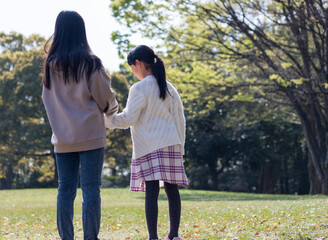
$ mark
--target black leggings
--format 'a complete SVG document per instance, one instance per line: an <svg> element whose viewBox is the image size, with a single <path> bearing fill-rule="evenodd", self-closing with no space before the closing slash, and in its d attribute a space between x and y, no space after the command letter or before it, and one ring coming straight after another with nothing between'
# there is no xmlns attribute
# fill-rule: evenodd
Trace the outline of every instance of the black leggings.
<svg viewBox="0 0 328 240"><path fill-rule="evenodd" d="M157 232L158 207L159 184L158 180L154 181L146 181L146 187L145 206L146 218L149 235L149 239L158 239ZM170 231L168 235L169 239L173 239L174 237L178 237L178 233L180 221L181 211L181 201L179 192L178 185L165 182L164 185L165 191L167 195L169 204L170 229Z"/></svg>

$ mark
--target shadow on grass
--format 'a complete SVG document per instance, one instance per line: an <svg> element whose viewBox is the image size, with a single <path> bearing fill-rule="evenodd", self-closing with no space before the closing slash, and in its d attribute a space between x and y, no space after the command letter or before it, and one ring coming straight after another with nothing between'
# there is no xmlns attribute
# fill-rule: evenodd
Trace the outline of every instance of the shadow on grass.
<svg viewBox="0 0 328 240"><path fill-rule="evenodd" d="M284 201L288 200L295 201L311 199L327 199L327 196L321 195L284 195L264 194L244 193L226 192L212 191L192 190L180 189L180 194L182 201L193 201L197 202L206 201L267 201L277 200ZM167 201L167 198L165 194L164 189L162 189L158 200Z"/></svg>

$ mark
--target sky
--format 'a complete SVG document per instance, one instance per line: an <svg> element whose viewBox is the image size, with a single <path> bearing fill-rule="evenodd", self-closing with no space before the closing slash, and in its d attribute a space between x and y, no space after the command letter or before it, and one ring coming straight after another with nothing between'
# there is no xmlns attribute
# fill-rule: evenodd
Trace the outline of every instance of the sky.
<svg viewBox="0 0 328 240"><path fill-rule="evenodd" d="M85 22L88 41L92 50L103 62L104 67L111 72L119 70L119 64L123 62L123 60L119 59L116 46L111 41L111 32L118 30L123 27L111 16L109 5L111 1L107 0L23 0L6 0L1 1L0 16L0 32L10 33L12 31L21 33L25 36L28 36L32 34L39 34L47 39L53 34L56 18L60 11L65 10L72 10L76 11L81 15Z"/></svg>

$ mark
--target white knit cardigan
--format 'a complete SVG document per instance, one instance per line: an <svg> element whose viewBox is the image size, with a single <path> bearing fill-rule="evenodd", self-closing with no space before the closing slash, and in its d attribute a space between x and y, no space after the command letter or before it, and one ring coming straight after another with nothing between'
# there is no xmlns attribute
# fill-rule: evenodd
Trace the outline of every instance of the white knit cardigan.
<svg viewBox="0 0 328 240"><path fill-rule="evenodd" d="M146 155L158 149L173 145L180 145L182 155L184 155L185 131L185 120L182 102L177 91L171 83L167 81L167 84L169 92L166 96L165 100L159 99L159 88L156 80L153 75L149 75L142 80L134 84L130 89L126 106L122 113L116 114L109 117L105 115L105 126L110 129L119 128L124 129L130 127L133 144L133 148L132 159L136 159Z"/></svg>

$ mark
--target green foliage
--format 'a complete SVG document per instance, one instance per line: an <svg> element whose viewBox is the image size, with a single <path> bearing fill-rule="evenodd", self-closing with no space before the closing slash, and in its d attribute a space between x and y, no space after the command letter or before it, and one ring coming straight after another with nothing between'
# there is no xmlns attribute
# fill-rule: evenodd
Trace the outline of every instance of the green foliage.
<svg viewBox="0 0 328 240"><path fill-rule="evenodd" d="M224 103L216 103L215 109L204 114L187 119L187 130L185 164L190 184L190 188L232 191L276 193L299 193L304 194L308 192L309 186L307 171L307 155L305 151L302 130L299 125L285 122L280 119L272 120L275 115L273 105L263 105L258 103L248 102ZM264 113L268 107L273 111L264 118Z"/></svg>
<svg viewBox="0 0 328 240"><path fill-rule="evenodd" d="M0 189L35 187L47 187L55 185L56 180L53 147L50 142L51 130L41 98L42 86L41 82L42 76L43 45L46 40L36 34L26 38L22 34L14 33L6 34L0 32L0 109L1 113L0 118ZM129 130L108 131L108 148L106 148L105 160L104 179L111 186L127 186L129 179L130 161L132 149ZM133 83L134 79L128 71L122 66L121 73L112 73L112 86L116 91L121 111L125 105L129 89L128 80Z"/></svg>
<svg viewBox="0 0 328 240"><path fill-rule="evenodd" d="M181 190L182 208L182 215L179 233L182 238L189 239L271 239L323 239L327 234L327 205L326 198L322 196L305 196L233 193L208 191ZM56 223L56 189L35 189L33 190L21 190L1 191L0 200L0 238L13 240L20 239L53 239L58 238ZM99 237L104 240L113 239L147 239L146 222L144 212L144 194L131 192L127 189L102 189L102 215L100 233ZM167 199L163 190L159 196L159 211L158 228L159 236L162 240L169 230L169 220ZM81 192L79 189L75 202L75 213L73 222L75 231L75 235L77 239L83 238L82 223L82 201Z"/></svg>
<svg viewBox="0 0 328 240"><path fill-rule="evenodd" d="M23 47L24 41L24 36L21 34L13 32L9 34L6 34L2 32L0 34L0 46L10 51L23 51L24 49L24 45Z"/></svg>
<svg viewBox="0 0 328 240"><path fill-rule="evenodd" d="M137 33L150 38L154 38L165 33L163 26L167 26L167 20L171 23L175 23L179 15L172 14L172 10L174 9L174 5L172 5L171 1L159 0L155 1L149 0L143 1L139 0L135 1L129 0L112 0L110 6L114 17L121 23L127 26L127 28L123 28L119 31L113 32L112 35L112 41L117 44L118 48L119 56L123 59L125 54L135 45L129 41L133 34ZM139 23L148 23L143 25L141 30ZM163 41L160 43L155 43L158 47ZM169 12L171 13L168 15L163 13Z"/></svg>
<svg viewBox="0 0 328 240"><path fill-rule="evenodd" d="M114 16L133 33L142 33L143 37L156 41L156 48L162 50L168 68L168 80L173 82L180 92L183 99L189 124L201 120L221 127L219 132L213 129L205 134L213 134L212 140L231 133L230 125L252 127L263 119L268 120L273 128L281 123L275 120L301 124L305 139L317 176L310 176L312 184L320 182L321 191L328 195L328 158L321 153L326 153L327 114L326 110L328 105L326 75L327 56L323 53L328 49L325 44L326 34L327 5L319 1L306 2L302 1L254 1L238 0L226 1L166 0L159 1L138 1L139 8L132 8L132 1L115 1L115 12L119 9L120 13ZM122 54L129 46L119 43L126 42L133 46L133 35L122 35L117 43ZM223 108L219 106L225 106L228 113L225 121L221 125L212 122L222 120L217 110ZM205 142L198 150L205 159L211 159L208 147ZM250 103L248 109L236 107L241 115L233 114L233 107L242 102ZM202 129L194 126L187 131L193 131L194 136L202 136ZM268 107L258 112L258 105ZM154 14L157 10L161 10L161 15ZM303 141L298 139L296 144L300 145ZM296 156L292 161L300 160ZM250 116L244 113L249 110ZM221 150L216 150L217 156ZM207 165L213 160L208 160Z"/></svg>
<svg viewBox="0 0 328 240"><path fill-rule="evenodd" d="M33 35L26 37L17 33L0 33L0 109L2 113L0 119L0 189L13 188L40 187L47 187L55 185L56 180L53 147L50 142L51 130L41 98L42 86L41 82L42 76L43 45L45 41L41 36ZM129 179L130 161L132 149L129 130L108 131L108 149L106 147L104 176L103 180L108 182L108 186L127 186ZM125 105L129 88L128 81L134 81L130 73L122 67L121 73L115 73L111 75L112 81L112 87L116 90L117 98L120 104L120 111Z"/></svg>
<svg viewBox="0 0 328 240"><path fill-rule="evenodd" d="M306 166L304 160L307 154L299 125L303 124L311 158L324 167L326 148L326 111L328 103L326 95L327 84L326 77L325 34L321 19L325 11L316 12L321 7L317 1L304 5L302 1L255 1L237 0L227 1L161 0L156 1L146 0L111 0L111 6L114 17L124 25L120 31L112 33L112 40L119 46L119 54L123 58L134 45L133 34L139 34L154 41L154 47L165 60L167 68L167 77L177 88L184 103L187 120L186 164L192 187L244 191L252 191L252 186L265 192L265 187L259 185L267 168L280 169L276 176L268 178L277 185L270 187L271 191L283 193L307 192L300 188L300 181L307 178L306 169L297 166ZM51 130L45 114L41 99L41 69L43 38L37 35L26 37L18 33L0 33L0 129L0 188L48 186L54 177L53 155L50 140ZM110 186L124 186L128 185L131 144L129 130L108 131L108 148L106 153L104 181ZM125 62L118 73L112 74L112 82L122 110L125 104L129 88L136 80ZM327 171L323 167L316 172Z"/></svg>
<svg viewBox="0 0 328 240"><path fill-rule="evenodd" d="M0 188L23 187L28 185L32 177L39 176L37 181L44 182L52 182L54 169L46 166L49 164L48 156L51 156L52 148L50 142L51 129L46 119L46 115L41 98L41 83L42 75L41 67L43 55L42 46L44 39L38 35L33 35L28 38L23 37L21 34L15 33L6 34L0 33L0 42L2 46L0 56L0 107L1 113L0 122L0 163L2 171L0 182Z"/></svg>
<svg viewBox="0 0 328 240"><path fill-rule="evenodd" d="M125 187L129 185L130 162L132 151L132 144L129 129L123 130L115 129L117 130L107 130L107 139L108 147L106 148L104 169L103 184L107 187ZM127 99L129 88L126 76L120 73L114 73L111 75L112 87L115 90L117 99L119 103L119 111L122 111L125 106Z"/></svg>

